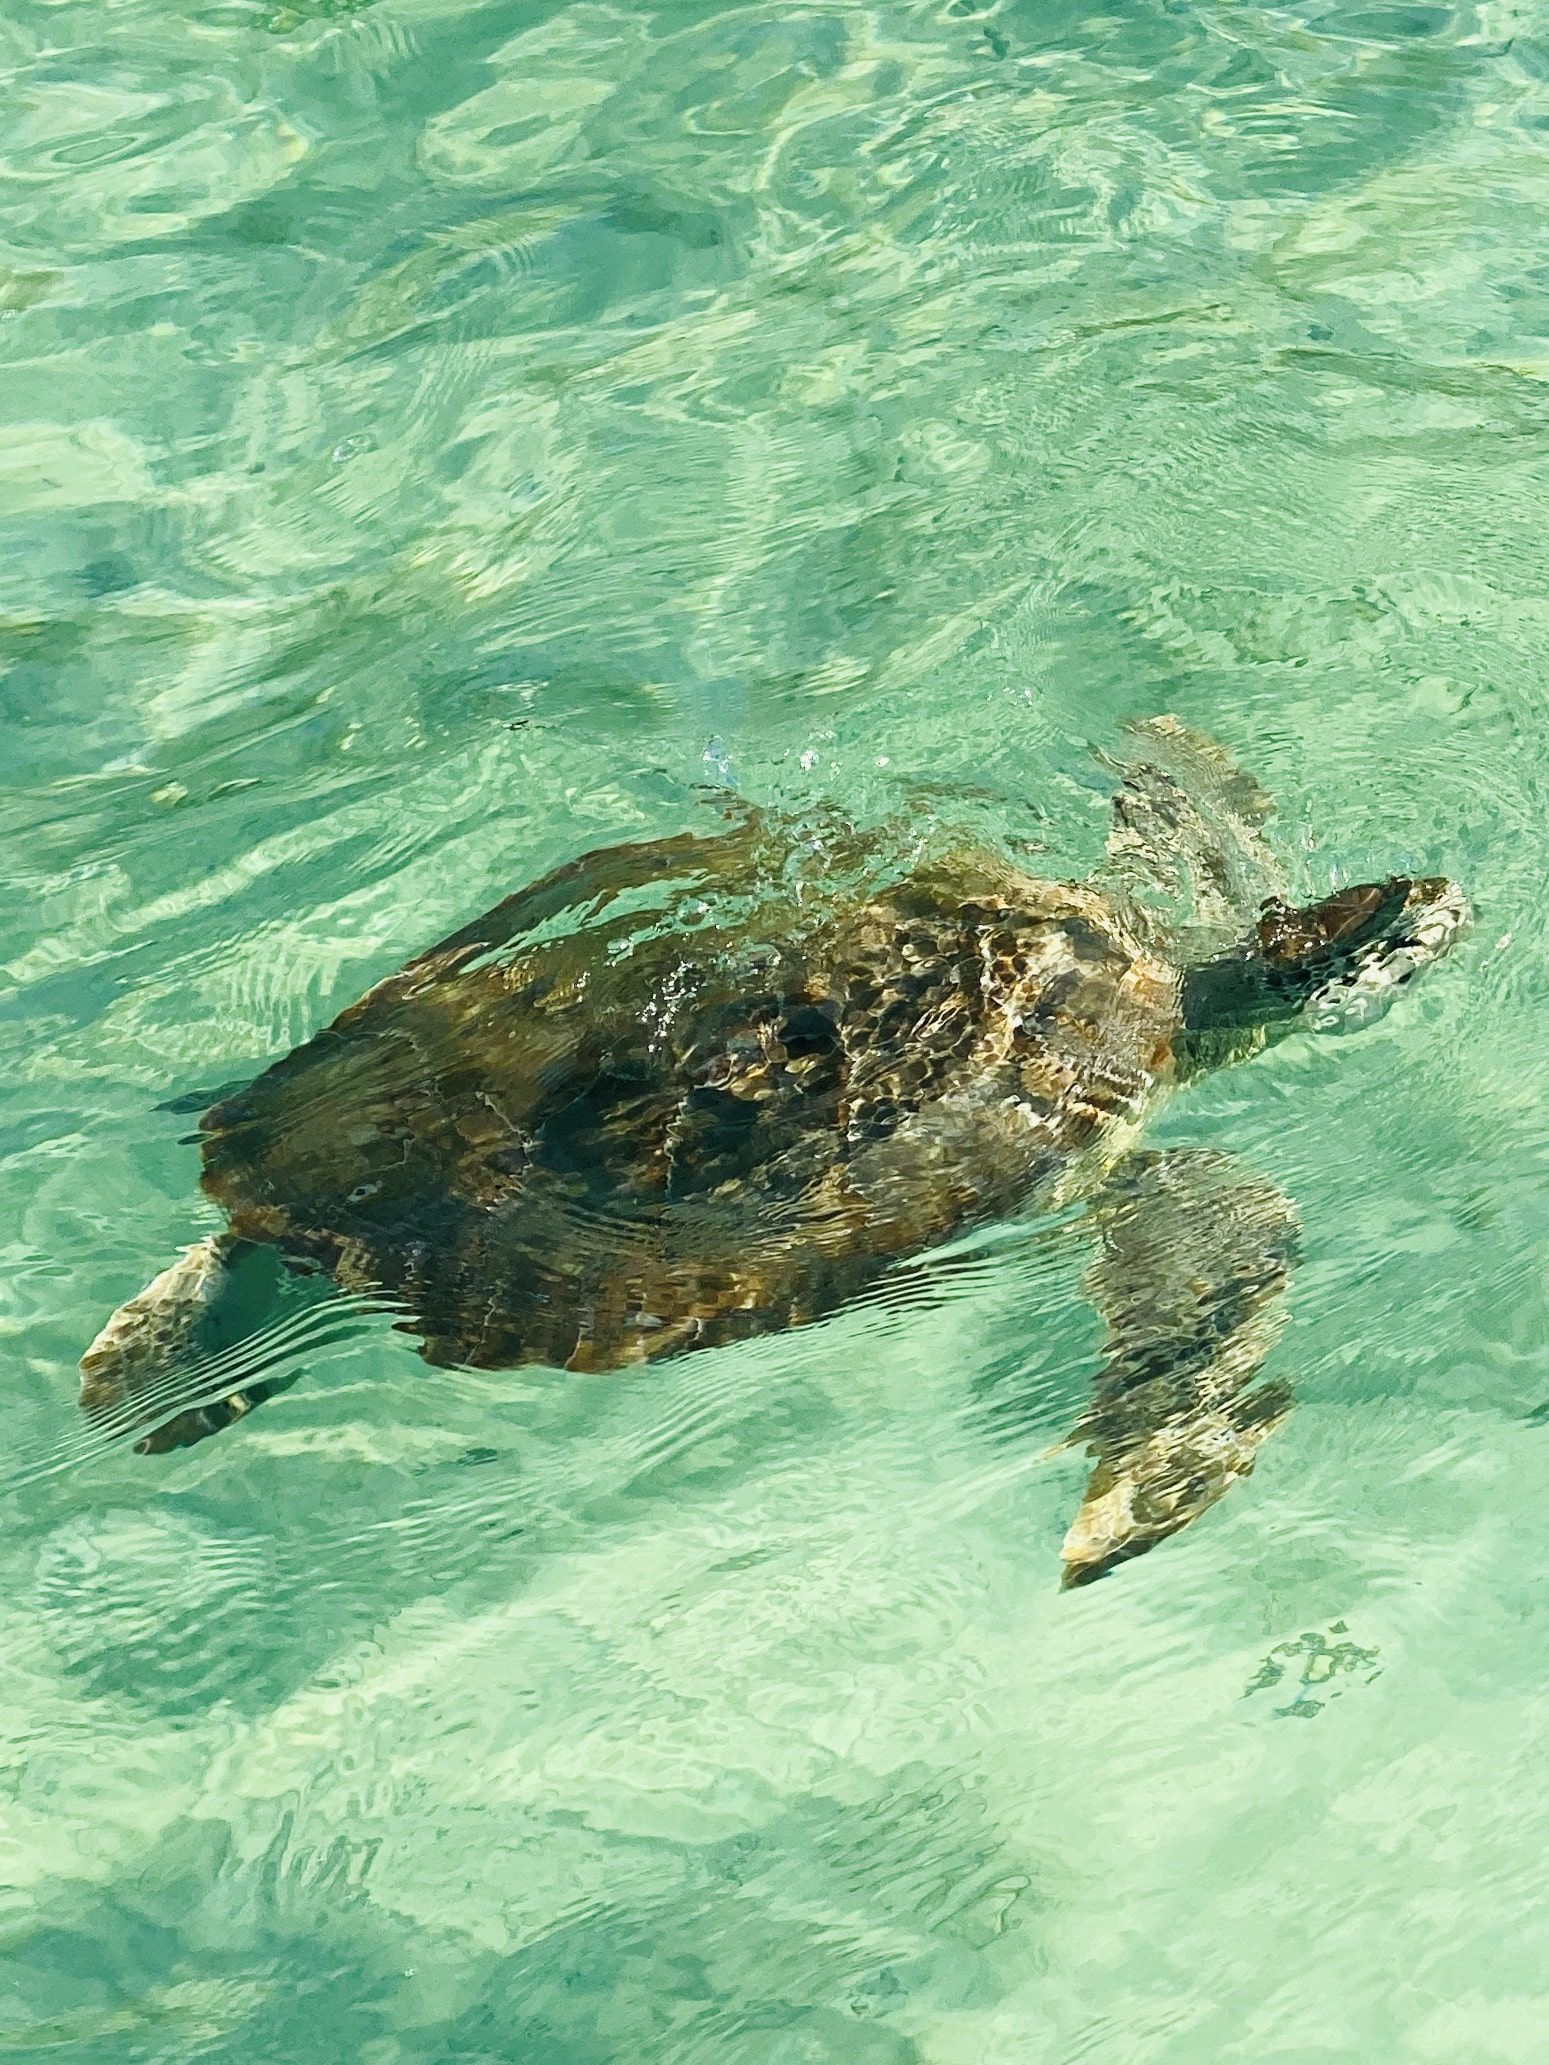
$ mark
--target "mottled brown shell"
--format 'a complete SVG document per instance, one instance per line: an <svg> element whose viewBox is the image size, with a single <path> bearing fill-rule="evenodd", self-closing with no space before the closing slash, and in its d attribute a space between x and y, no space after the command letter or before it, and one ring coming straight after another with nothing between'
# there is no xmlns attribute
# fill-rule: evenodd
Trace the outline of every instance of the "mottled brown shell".
<svg viewBox="0 0 1549 2065"><path fill-rule="evenodd" d="M751 821L719 838L684 838L588 856L512 898L392 976L204 1121L204 1184L239 1236L273 1244L395 1304L433 1361L603 1368L800 1322L830 1310L897 1259L1046 1190L1115 1119L1135 1118L1169 1063L1178 992L1174 971L1141 948L1111 904L1092 889L1030 880L987 856L952 856L885 885L856 886L838 866L806 867L797 843Z"/></svg>

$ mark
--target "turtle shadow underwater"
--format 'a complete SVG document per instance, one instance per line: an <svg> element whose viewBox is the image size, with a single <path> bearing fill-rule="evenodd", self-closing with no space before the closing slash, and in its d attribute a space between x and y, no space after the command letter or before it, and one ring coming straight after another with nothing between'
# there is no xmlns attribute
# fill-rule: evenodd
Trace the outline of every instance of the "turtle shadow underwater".
<svg viewBox="0 0 1549 2065"><path fill-rule="evenodd" d="M734 804L719 828L588 853L506 899L378 984L312 1039L203 1113L202 1188L227 1219L115 1312L82 1358L84 1409L158 1453L216 1433L295 1380L272 1356L210 1396L211 1344L254 1338L286 1272L320 1274L352 1298L387 1301L432 1364L602 1372L820 1321L975 1228L1075 1205L1098 1250L1085 1282L1106 1331L1092 1398L1068 1438L1092 1451L1095 1468L1061 1551L1066 1585L1087 1582L1181 1530L1246 1475L1291 1404L1287 1386L1258 1378L1281 1325L1296 1252L1296 1212L1272 1181L1221 1151L1142 1149L1141 1130L1171 1092L1300 1028L1327 1035L1367 1025L1469 929L1468 900L1450 880L1393 875L1295 908L1264 830L1271 800L1222 747L1166 717L1134 726L1116 780L1106 859L1088 882L1039 880L999 853L932 828L859 830L837 816L804 822Z"/></svg>

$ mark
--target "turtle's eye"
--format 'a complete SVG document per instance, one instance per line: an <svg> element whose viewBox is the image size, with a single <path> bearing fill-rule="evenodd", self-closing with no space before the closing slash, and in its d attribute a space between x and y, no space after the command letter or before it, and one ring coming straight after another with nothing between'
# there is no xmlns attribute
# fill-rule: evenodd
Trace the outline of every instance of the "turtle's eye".
<svg viewBox="0 0 1549 2065"><path fill-rule="evenodd" d="M1447 952L1472 926L1472 909L1459 887L1441 877L1411 883L1403 905L1384 934L1362 946L1347 969L1320 986L1307 1002L1306 1015L1312 1031L1337 1036L1359 1030L1382 1019L1400 990Z"/></svg>

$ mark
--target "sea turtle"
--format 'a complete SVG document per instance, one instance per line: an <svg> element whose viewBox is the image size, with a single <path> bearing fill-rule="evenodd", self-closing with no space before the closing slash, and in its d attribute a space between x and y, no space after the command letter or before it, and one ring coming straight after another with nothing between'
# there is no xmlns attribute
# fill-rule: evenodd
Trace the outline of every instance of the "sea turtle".
<svg viewBox="0 0 1549 2065"><path fill-rule="evenodd" d="M431 1363L601 1371L820 1320L897 1264L986 1221L1084 1198L1101 1247L1087 1286L1107 1325L1106 1359L1072 1441L1088 1443L1097 1465L1063 1549L1065 1582L1082 1583L1178 1531L1245 1474L1290 1402L1283 1386L1252 1383L1276 1331L1296 1234L1293 1209L1272 1184L1213 1151L1138 1152L1138 1128L1169 1089L1300 1024L1331 1030L1367 1019L1466 929L1468 903L1450 881L1394 876L1291 909L1261 830L1270 801L1221 748L1166 717L1135 726L1133 757L1110 763L1119 778L1105 867L1086 884L1035 879L1004 855L912 832L909 841L731 807L726 828L598 851L561 867L416 958L202 1119L203 1188L228 1219L114 1314L82 1360L82 1403L159 1451L194 1442L242 1415L286 1381L238 1381L204 1358L229 1290L264 1253L389 1302Z"/></svg>

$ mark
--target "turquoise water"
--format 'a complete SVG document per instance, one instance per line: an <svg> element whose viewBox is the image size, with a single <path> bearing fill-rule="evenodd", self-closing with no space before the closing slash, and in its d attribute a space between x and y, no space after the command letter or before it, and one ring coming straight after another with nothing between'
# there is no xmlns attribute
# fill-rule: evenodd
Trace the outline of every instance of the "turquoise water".
<svg viewBox="0 0 1549 2065"><path fill-rule="evenodd" d="M1549 2007L1541 1700L1549 1554L1549 1365L1545 1355L1549 549L1549 5L1018 5L474 7L433 0L9 0L0 29L0 1224L3 1228L0 2054L20 2058L562 2065L1374 2065L1536 2060ZM619 1379L428 1372L386 1320L301 1337L298 1386L221 1440L152 1460L81 1434L74 1361L108 1310L211 1224L174 1100L239 1078L314 1030L381 973L538 871L603 840L681 829L708 773L760 800L961 821L1056 873L1094 861L1121 721L1167 709L1224 736L1280 797L1279 843L1305 893L1404 867L1455 874L1479 908L1474 939L1374 1031L1291 1042L1170 1106L1157 1138L1234 1147L1297 1198L1306 1254L1272 1366L1301 1400L1251 1482L1178 1540L1087 1592L1060 1595L1056 1559L1084 1466L1044 1452L1079 1411L1099 1343L1070 1242L992 1245L939 1296Z"/></svg>

